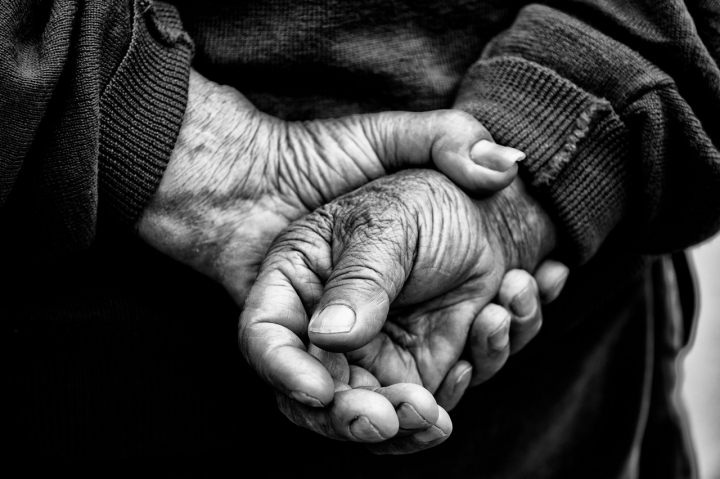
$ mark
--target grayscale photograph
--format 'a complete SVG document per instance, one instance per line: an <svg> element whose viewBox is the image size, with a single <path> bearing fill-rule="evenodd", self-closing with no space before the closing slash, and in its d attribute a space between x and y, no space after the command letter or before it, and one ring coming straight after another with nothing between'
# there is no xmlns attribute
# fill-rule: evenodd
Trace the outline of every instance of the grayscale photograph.
<svg viewBox="0 0 720 479"><path fill-rule="evenodd" d="M180 477L403 479L720 479L720 0L0 0L0 250L3 279L0 312L11 336L7 417L10 463L53 472L69 465L75 477L106 477L122 466L145 476Z"/></svg>

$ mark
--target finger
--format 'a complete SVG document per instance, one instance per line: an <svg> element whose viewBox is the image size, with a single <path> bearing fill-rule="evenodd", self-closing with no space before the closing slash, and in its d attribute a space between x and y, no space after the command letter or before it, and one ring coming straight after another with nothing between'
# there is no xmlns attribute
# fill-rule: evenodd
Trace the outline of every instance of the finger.
<svg viewBox="0 0 720 479"><path fill-rule="evenodd" d="M411 383L421 385L431 390L441 382L442 376L437 380L437 384L432 386L426 381L424 382L419 372L420 366L412 352L407 349L398 346L388 335L385 331L380 331L369 343L361 348L345 353L347 357L352 363L365 369L373 375L381 384L390 385L400 383ZM429 358L428 362L433 361L435 358Z"/></svg>
<svg viewBox="0 0 720 479"><path fill-rule="evenodd" d="M442 382L435 394L436 401L447 411L452 410L458 403L469 386L472 376L472 366L466 360L460 360L452 368Z"/></svg>
<svg viewBox="0 0 720 479"><path fill-rule="evenodd" d="M251 291L249 302L241 316L239 338L240 348L248 362L267 383L288 396L309 406L322 407L332 403L334 391L333 378L320 361L306 352L304 344L296 334L285 326L271 322L278 316L267 316L272 313L252 306L256 299ZM286 311L294 311L297 315L304 314L297 311L294 307ZM279 306L276 295L274 305ZM268 292L273 293L271 288ZM268 304L267 300L262 302Z"/></svg>
<svg viewBox="0 0 720 479"><path fill-rule="evenodd" d="M437 404L431 393L426 389L419 385L407 383L401 383L386 387L381 387L380 382L368 371L356 365L349 366L350 374L350 387L355 388L363 388L383 395L396 409L401 434L420 429L425 430L437 422L438 418Z"/></svg>
<svg viewBox="0 0 720 479"><path fill-rule="evenodd" d="M510 332L511 348L511 353L516 353L526 346L526 344L536 336L542 326L542 312L537 285L534 278L524 270L510 270L504 277L498 295L499 302L512 314L512 319Z"/></svg>
<svg viewBox="0 0 720 479"><path fill-rule="evenodd" d="M304 256L297 248L288 253L276 248L269 253L262 266L256 282L251 290L240 318L238 330L239 346L245 358L261 377L276 389L309 406L322 407L333 401L334 389L332 376L320 361L307 352L302 339L306 335L307 321L303 299L308 303L322 294L322 282L308 267L313 266L308 258L329 257L329 253L308 252ZM321 242L304 241L297 244L308 248Z"/></svg>
<svg viewBox="0 0 720 479"><path fill-rule="evenodd" d="M438 419L435 424L426 430L409 436L397 436L383 442L367 445L368 450L375 454L385 454L396 455L413 453L434 447L442 443L450 437L453 427L452 422L448 414L442 407L438 406Z"/></svg>
<svg viewBox="0 0 720 479"><path fill-rule="evenodd" d="M538 286L540 297L543 303L549 303L555 300L561 293L568 277L569 273L569 268L562 263L552 260L545 260L539 266L534 275L536 281Z"/></svg>
<svg viewBox="0 0 720 479"><path fill-rule="evenodd" d="M525 159L525 154L519 150L514 148L496 144L491 138L478 141L472 148L470 154L470 158L473 162L496 172L505 172L518 165L516 163Z"/></svg>
<svg viewBox="0 0 720 479"><path fill-rule="evenodd" d="M334 353L323 350L310 342L307 348L308 353L319 360L335 381L340 381L341 383L348 384L350 380L351 371L346 356L340 353Z"/></svg>
<svg viewBox="0 0 720 479"><path fill-rule="evenodd" d="M376 377L364 368L354 365L350 365L349 368L350 372L349 385L352 388L368 387L372 388L381 387L380 383Z"/></svg>
<svg viewBox="0 0 720 479"><path fill-rule="evenodd" d="M322 296L309 324L308 335L312 342L327 351L340 352L352 351L364 346L377 336L386 320L390 304L402 289L413 261L413 253L417 240L406 226L398 223L397 215L391 212L385 218L383 212L378 212L370 222L363 224L341 239L344 244L335 245L336 262L327 282Z"/></svg>
<svg viewBox="0 0 720 479"><path fill-rule="evenodd" d="M416 430L426 430L438 421L438 406L434 397L428 390L419 385L407 383L400 383L386 387L366 387L365 389L379 394L386 398L393 406L396 411L399 424L400 432L405 433L412 432Z"/></svg>
<svg viewBox="0 0 720 479"><path fill-rule="evenodd" d="M439 170L452 180L453 182L472 195L486 196L494 192L499 191L510 185L517 175L518 167L515 163L505 171L500 172L492 170L467 158L448 153L440 157L444 160L435 162ZM483 161L483 157L479 157L475 161Z"/></svg>
<svg viewBox="0 0 720 479"><path fill-rule="evenodd" d="M487 129L471 115L458 110L438 110L424 113L391 112L353 117L360 120L359 125L381 163L389 170L413 167L424 166L431 160L445 174L461 187L473 193L486 194L500 190L511 183L517 174L516 162L522 160L526 155L513 148L496 145Z"/></svg>
<svg viewBox="0 0 720 479"><path fill-rule="evenodd" d="M276 396L280 410L295 424L330 438L355 442L372 443L383 441L395 436L399 429L399 423L394 407L383 395L364 389L350 389L336 392L333 403L328 406L321 408L310 407L292 399L280 392L276 392Z"/></svg>
<svg viewBox="0 0 720 479"><path fill-rule="evenodd" d="M473 322L470 333L469 348L473 366L470 386L475 386L488 380L502 368L510 354L510 335L511 315L506 309L499 305L491 303L484 307Z"/></svg>

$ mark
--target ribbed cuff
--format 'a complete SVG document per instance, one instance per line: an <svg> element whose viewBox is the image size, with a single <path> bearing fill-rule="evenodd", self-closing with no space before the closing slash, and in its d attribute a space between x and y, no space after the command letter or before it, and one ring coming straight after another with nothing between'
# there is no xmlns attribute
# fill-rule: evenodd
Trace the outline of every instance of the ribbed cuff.
<svg viewBox="0 0 720 479"><path fill-rule="evenodd" d="M472 114L487 127L497 142L517 148L525 152L528 158L521 163L521 173L533 191L546 206L560 232L558 251L563 260L576 264L584 262L591 258L611 231L623 217L627 202L626 186L629 172L625 157L628 149L627 130L606 100L594 96L541 65L516 57L498 57L488 60L481 60L470 69L463 83L455 106Z"/></svg>
<svg viewBox="0 0 720 479"><path fill-rule="evenodd" d="M121 224L133 225L158 187L176 141L186 108L190 66L193 50L192 41L183 30L178 14L173 7L141 0L135 2L132 40L126 55L101 98L100 110L101 116L99 168L99 210L101 215L110 215Z"/></svg>

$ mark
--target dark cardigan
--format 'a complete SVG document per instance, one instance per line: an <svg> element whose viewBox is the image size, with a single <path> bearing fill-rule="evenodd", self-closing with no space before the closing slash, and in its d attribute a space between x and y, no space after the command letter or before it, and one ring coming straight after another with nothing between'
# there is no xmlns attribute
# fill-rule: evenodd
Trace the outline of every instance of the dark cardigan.
<svg viewBox="0 0 720 479"><path fill-rule="evenodd" d="M647 446L642 429L662 428L673 453L664 455L668 471L687 467L667 402L673 378L651 380L676 354L679 343L659 353L661 341L648 341L679 325L653 295L671 281L667 260L650 273L651 256L677 251L709 237L720 228L720 129L714 123L720 108L720 10L716 1L554 1L546 5L493 1L427 1L266 2L176 1L175 8L144 2L34 2L29 0L2 3L0 70L0 212L8 275L15 279L0 312L16 330L14 390L19 391L19 447L52 454L107 455L241 447L284 454L297 437L316 453L326 447L337 461L352 460L356 447L322 440L293 429L275 414L266 388L240 364L233 333L237 311L217 286L147 249L129 231L160 180L182 120L194 40L194 67L210 79L237 87L262 110L286 119L297 120L393 109L417 111L455 106L475 114L499 141L527 152L521 173L556 221L562 237L557 254L576 267L562 299L548 309L541 335L493 380L469 394L454 413L455 437L439 450L401 459L363 458L362 471L400 463L409 475L453 470L459 478L473 471L486 477L619 476L634 445ZM657 390L666 391L648 407Z"/></svg>

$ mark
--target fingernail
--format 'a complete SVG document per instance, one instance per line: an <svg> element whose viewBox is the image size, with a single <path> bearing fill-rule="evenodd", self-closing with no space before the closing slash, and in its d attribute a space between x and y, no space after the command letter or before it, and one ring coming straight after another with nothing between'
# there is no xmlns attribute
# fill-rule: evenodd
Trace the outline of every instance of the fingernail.
<svg viewBox="0 0 720 479"><path fill-rule="evenodd" d="M494 332L488 337L488 343L490 348L496 351L503 351L509 343L509 335L510 319L506 318L501 326Z"/></svg>
<svg viewBox="0 0 720 479"><path fill-rule="evenodd" d="M301 403L313 407L325 407L318 399L311 396L301 391L297 390L293 390L290 394L292 398Z"/></svg>
<svg viewBox="0 0 720 479"><path fill-rule="evenodd" d="M435 441L441 438L446 436L446 433L436 426L433 425L425 431L417 433L412 436L418 441L425 444Z"/></svg>
<svg viewBox="0 0 720 479"><path fill-rule="evenodd" d="M372 424L366 416L360 416L352 422L350 426L350 432L358 440L366 442L379 442L384 440L377 429Z"/></svg>
<svg viewBox="0 0 720 479"><path fill-rule="evenodd" d="M551 295L554 299L555 298L559 295L566 282L569 275L569 273L565 272L555 283L551 290L552 291Z"/></svg>
<svg viewBox="0 0 720 479"><path fill-rule="evenodd" d="M353 327L355 323L355 314L353 310L346 306L342 305L331 305L326 307L310 321L309 328L311 332L323 334L340 333L345 333L350 331Z"/></svg>
<svg viewBox="0 0 720 479"><path fill-rule="evenodd" d="M465 385L463 384L469 382L471 377L472 367L467 367L461 374L456 381L455 388L456 388L460 387Z"/></svg>
<svg viewBox="0 0 720 479"><path fill-rule="evenodd" d="M510 307L512 311L517 317L522 318L526 317L533 313L536 307L535 293L530 287L526 287L517 295L513 299L510 304Z"/></svg>
<svg viewBox="0 0 720 479"><path fill-rule="evenodd" d="M407 403L403 403L397 410L397 415L402 429L414 429L431 426L417 411L413 406Z"/></svg>
<svg viewBox="0 0 720 479"><path fill-rule="evenodd" d="M472 147L470 155L472 160L477 163L482 163L483 165L500 172L506 171L510 168L517 162L522 160L527 156L522 152L514 148L500 145L487 140L481 140Z"/></svg>

